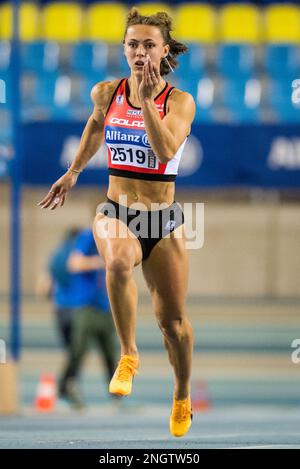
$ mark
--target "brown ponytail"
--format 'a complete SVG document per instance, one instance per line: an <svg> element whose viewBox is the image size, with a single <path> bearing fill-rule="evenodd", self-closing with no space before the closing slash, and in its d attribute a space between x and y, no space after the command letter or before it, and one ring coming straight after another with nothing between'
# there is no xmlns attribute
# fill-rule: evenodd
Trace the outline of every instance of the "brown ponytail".
<svg viewBox="0 0 300 469"><path fill-rule="evenodd" d="M166 44L168 44L170 49L168 54L167 59L173 69L174 69L178 66L178 62L175 57L183 53L187 52L188 49L186 45L177 41L171 37L170 33L172 30L172 18L165 12L158 12L155 14L148 16L142 16L134 6L127 15L127 19L123 43L124 43L127 30L131 25L140 25L138 24L155 26L159 28ZM166 60L162 59L160 66L160 72L161 76L168 74L170 72L170 68Z"/></svg>

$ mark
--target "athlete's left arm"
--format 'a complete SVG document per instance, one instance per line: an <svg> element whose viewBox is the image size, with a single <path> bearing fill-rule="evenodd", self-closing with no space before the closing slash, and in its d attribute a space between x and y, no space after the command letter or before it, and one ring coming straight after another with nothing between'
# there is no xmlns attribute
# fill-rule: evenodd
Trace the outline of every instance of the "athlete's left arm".
<svg viewBox="0 0 300 469"><path fill-rule="evenodd" d="M195 105L193 97L188 93L176 89L170 93L168 101L168 111L165 117L161 119L155 103L153 99L143 99L142 106L145 127L149 142L155 154L161 163L166 163L172 159L175 155L180 146L190 132L191 125L193 121L195 113Z"/></svg>

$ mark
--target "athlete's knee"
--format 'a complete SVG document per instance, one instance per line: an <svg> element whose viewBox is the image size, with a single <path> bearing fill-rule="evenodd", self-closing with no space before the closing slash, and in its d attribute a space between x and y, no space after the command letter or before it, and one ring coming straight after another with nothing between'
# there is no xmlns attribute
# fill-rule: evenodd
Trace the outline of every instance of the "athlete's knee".
<svg viewBox="0 0 300 469"><path fill-rule="evenodd" d="M160 329L165 337L170 340L179 340L183 337L185 328L184 319L180 317L179 318L173 319L160 319L158 322Z"/></svg>
<svg viewBox="0 0 300 469"><path fill-rule="evenodd" d="M106 261L106 269L107 273L109 276L113 276L119 280L125 280L129 278L132 274L133 267L130 261L124 257L125 258L114 258Z"/></svg>

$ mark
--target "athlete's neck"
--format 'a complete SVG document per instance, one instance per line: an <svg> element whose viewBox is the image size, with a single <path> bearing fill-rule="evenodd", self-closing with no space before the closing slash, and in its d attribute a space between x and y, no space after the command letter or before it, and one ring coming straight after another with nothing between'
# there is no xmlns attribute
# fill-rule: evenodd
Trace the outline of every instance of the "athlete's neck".
<svg viewBox="0 0 300 469"><path fill-rule="evenodd" d="M131 103L136 103L140 108L140 100L138 91L140 84L142 80L142 76L131 75L128 79L129 91L129 96ZM162 91L165 86L166 82L161 78L160 77L160 81L156 87L154 91L153 96L155 97Z"/></svg>

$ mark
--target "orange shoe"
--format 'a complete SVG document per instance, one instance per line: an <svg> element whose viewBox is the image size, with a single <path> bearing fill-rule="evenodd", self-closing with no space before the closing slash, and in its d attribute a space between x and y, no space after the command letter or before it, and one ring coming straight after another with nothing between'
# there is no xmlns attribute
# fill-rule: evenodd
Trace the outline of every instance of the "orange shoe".
<svg viewBox="0 0 300 469"><path fill-rule="evenodd" d="M109 387L109 392L113 394L124 396L130 394L132 389L132 381L135 374L137 374L137 369L139 365L139 361L138 358L128 355L123 355L120 360L118 364L117 368L111 380Z"/></svg>
<svg viewBox="0 0 300 469"><path fill-rule="evenodd" d="M172 435L176 437L180 437L186 434L191 426L193 416L192 412L191 401L190 395L189 397L183 400L178 400L174 397L173 401L173 405L172 412L170 418L170 431Z"/></svg>

